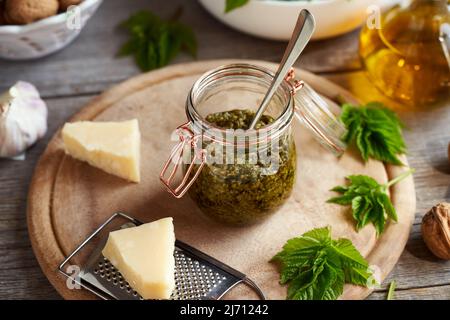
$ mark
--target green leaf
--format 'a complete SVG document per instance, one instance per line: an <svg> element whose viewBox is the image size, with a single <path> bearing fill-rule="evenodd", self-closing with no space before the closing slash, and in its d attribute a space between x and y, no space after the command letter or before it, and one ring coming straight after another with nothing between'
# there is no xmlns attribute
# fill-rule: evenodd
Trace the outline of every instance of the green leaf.
<svg viewBox="0 0 450 320"><path fill-rule="evenodd" d="M379 193L378 196L378 201L383 207L388 216L388 217L397 222L398 222L398 217L395 209L387 194L383 193Z"/></svg>
<svg viewBox="0 0 450 320"><path fill-rule="evenodd" d="M331 239L331 229L328 227L311 230L305 233L300 237L288 240L281 251L271 260L279 262L281 266L280 275L280 284L288 284L288 291L287 298L297 300L336 300L342 293L345 282L360 285L365 285L370 274L368 270L368 264L352 244L350 240L342 238L337 240Z"/></svg>
<svg viewBox="0 0 450 320"><path fill-rule="evenodd" d="M331 243L331 228L329 227L326 227L322 228L317 228L307 232L302 235L301 239L309 241L312 243L319 243L325 245L327 245L330 241Z"/></svg>
<svg viewBox="0 0 450 320"><path fill-rule="evenodd" d="M158 47L157 54L158 54L157 63L158 67L163 66L168 64L170 60L169 57L170 45L171 47L170 41L170 37L169 30L166 28L162 28L159 37L157 41L157 49Z"/></svg>
<svg viewBox="0 0 450 320"><path fill-rule="evenodd" d="M194 57L196 56L197 44L195 35L191 28L177 21L182 11L178 9L173 17L167 20L163 20L151 12L147 11L140 11L134 14L125 21L121 23L121 27L127 30L130 37L128 41L122 45L118 53L119 57L133 55L136 63L142 71L147 71L162 67L171 62L182 50Z"/></svg>
<svg viewBox="0 0 450 320"><path fill-rule="evenodd" d="M357 228L358 230L365 226L368 222L369 210L371 208L371 204L367 197L359 196L357 196L352 199L351 203L352 207L352 213L353 217L357 222L358 220Z"/></svg>
<svg viewBox="0 0 450 320"><path fill-rule="evenodd" d="M330 190L342 194L339 196L330 198L327 202L342 205L351 205L351 209L352 215L356 223L356 229L359 230L364 227L370 222L374 225L378 236L382 234L385 228L385 225L390 218L397 223L398 220L397 213L387 193L387 188L402 180L411 174L414 170L411 169L406 171L386 184L382 185L372 178L364 175L352 175L347 177L348 185L344 186L337 186Z"/></svg>
<svg viewBox="0 0 450 320"><path fill-rule="evenodd" d="M359 186L357 187L363 186L371 188L376 188L379 186L378 182L374 179L368 176L364 175L351 175L345 178L350 181L350 187Z"/></svg>
<svg viewBox="0 0 450 320"><path fill-rule="evenodd" d="M338 255L341 260L341 263L345 266L349 266L363 268L368 268L368 263L354 246L350 240L343 238L333 241L333 248Z"/></svg>
<svg viewBox="0 0 450 320"><path fill-rule="evenodd" d="M301 237L295 238L288 240L284 246L283 245L283 250L274 257L275 259L279 255L285 255L295 253L297 253L299 248L306 250L312 248L320 247L327 244L331 242L331 232L329 227L314 229L308 232L304 233Z"/></svg>
<svg viewBox="0 0 450 320"><path fill-rule="evenodd" d="M323 270L323 262L317 266L313 266L307 270L301 273L294 279L293 279L288 288L287 297L288 299L301 300L314 300L314 285L317 279Z"/></svg>
<svg viewBox="0 0 450 320"><path fill-rule="evenodd" d="M336 197L331 198L326 201L329 203L333 203L343 205L348 205L352 203L353 195L349 194L351 195L347 195Z"/></svg>
<svg viewBox="0 0 450 320"><path fill-rule="evenodd" d="M333 247L337 255L344 270L345 278L345 282L357 285L366 286L367 282L369 278L372 274L369 270L369 266L367 262L353 245L350 240L346 239L340 239L335 241Z"/></svg>
<svg viewBox="0 0 450 320"><path fill-rule="evenodd" d="M396 165L403 165L401 161L398 159L398 155L406 152L406 145L403 139L402 132L403 125L397 115L380 103L374 102L359 107L348 104L342 106L341 120L347 128L347 132L342 139L347 144L354 142L360 153L363 160L366 161L371 158Z"/></svg>
<svg viewBox="0 0 450 320"><path fill-rule="evenodd" d="M345 282L345 272L341 269L334 269L335 273L335 278L334 282L330 285L324 293L322 299L320 300L335 300L341 295L342 295Z"/></svg>
<svg viewBox="0 0 450 320"><path fill-rule="evenodd" d="M329 191L333 191L339 193L344 193L348 191L348 187L342 186L337 186L333 188Z"/></svg>
<svg viewBox="0 0 450 320"><path fill-rule="evenodd" d="M375 194L374 196L374 200L372 201L373 207L372 212L373 210L373 213L371 217L373 223L374 223L376 231L378 236L382 234L385 228L385 225L387 221L387 215L382 204L380 204L379 199L379 194Z"/></svg>
<svg viewBox="0 0 450 320"><path fill-rule="evenodd" d="M315 229L309 232L305 233L302 237L290 239L283 247L283 250L273 257L271 261L277 261L281 263L282 276L279 283L284 284L296 277L301 269L309 266L309 261L313 256L317 256L321 252L321 248L331 243L331 236L329 228L321 228L319 229Z"/></svg>
<svg viewBox="0 0 450 320"><path fill-rule="evenodd" d="M179 36L181 41L180 42L183 49L193 57L195 58L197 55L197 42L196 37L192 29L186 27L180 24L179 23L178 34Z"/></svg>
<svg viewBox="0 0 450 320"><path fill-rule="evenodd" d="M361 286L368 286L368 281L372 274L369 270L369 268L362 268L352 267L354 268L349 268L345 269L345 279L346 283L348 283Z"/></svg>
<svg viewBox="0 0 450 320"><path fill-rule="evenodd" d="M364 161L368 162L369 155L372 151L370 143L370 138L371 132L367 130L364 128L359 128L357 129L356 138L356 144L359 150Z"/></svg>
<svg viewBox="0 0 450 320"><path fill-rule="evenodd" d="M119 51L117 55L120 57L131 55L136 49L136 45L134 41L131 40L123 44Z"/></svg>
<svg viewBox="0 0 450 320"><path fill-rule="evenodd" d="M394 280L390 283L388 292L386 300L392 300L394 299L394 295L396 287L396 281Z"/></svg>
<svg viewBox="0 0 450 320"><path fill-rule="evenodd" d="M237 8L241 7L245 5L250 1L248 0L226 0L225 11L225 13L227 13Z"/></svg>

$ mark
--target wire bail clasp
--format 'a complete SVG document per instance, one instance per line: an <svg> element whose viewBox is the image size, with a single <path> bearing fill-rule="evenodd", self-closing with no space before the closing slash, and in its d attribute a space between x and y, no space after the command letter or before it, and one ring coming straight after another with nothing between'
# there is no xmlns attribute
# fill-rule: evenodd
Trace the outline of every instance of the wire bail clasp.
<svg viewBox="0 0 450 320"><path fill-rule="evenodd" d="M187 191L196 179L201 171L206 162L206 150L197 147L197 143L201 135L195 133L190 129L192 123L188 122L176 128L180 140L176 146L172 150L170 157L166 162L160 174L160 180L166 187L168 191L176 198L181 198ZM189 165L179 185L175 187L172 186L172 182L178 169L182 162L185 149L188 145L193 151L193 156ZM188 179L193 171L197 161L200 161L191 179ZM170 173L166 179L166 175L171 167Z"/></svg>
<svg viewBox="0 0 450 320"><path fill-rule="evenodd" d="M301 80L295 80L295 69L291 67L288 73L285 78L285 81L287 81L291 87L291 93L293 96L304 86L304 82Z"/></svg>

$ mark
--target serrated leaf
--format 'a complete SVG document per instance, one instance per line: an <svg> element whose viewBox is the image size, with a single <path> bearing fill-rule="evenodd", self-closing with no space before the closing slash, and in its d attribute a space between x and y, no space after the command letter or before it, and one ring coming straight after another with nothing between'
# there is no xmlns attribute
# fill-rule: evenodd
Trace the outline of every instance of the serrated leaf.
<svg viewBox="0 0 450 320"><path fill-rule="evenodd" d="M371 132L362 128L361 128L357 130L356 137L356 144L359 150L364 161L368 161L369 156L371 153L371 146L369 141L370 139Z"/></svg>
<svg viewBox="0 0 450 320"><path fill-rule="evenodd" d="M135 41L130 40L124 44L123 44L118 53L117 56L121 57L129 55L133 53L136 49Z"/></svg>
<svg viewBox="0 0 450 320"><path fill-rule="evenodd" d="M395 209L387 194L381 193L377 196L379 197L379 202L383 207L387 214L390 218L397 222L398 221L398 217Z"/></svg>
<svg viewBox="0 0 450 320"><path fill-rule="evenodd" d="M338 297L342 295L345 282L345 275L343 270L341 269L334 269L335 273L336 271L336 276L334 281L326 291L323 296L322 300L336 300Z"/></svg>
<svg viewBox="0 0 450 320"><path fill-rule="evenodd" d="M121 56L133 55L137 65L141 70L146 71L162 67L168 64L180 51L184 51L195 57L197 46L196 38L194 33L191 28L176 21L181 13L179 9L172 19L163 20L151 12L147 11L140 11L134 14L120 25L128 31L130 38L119 50L118 55Z"/></svg>
<svg viewBox="0 0 450 320"><path fill-rule="evenodd" d="M345 280L344 272L340 269L333 266L327 263L323 264L323 269L320 275L318 276L314 285L314 300L336 300L342 293Z"/></svg>
<svg viewBox="0 0 450 320"><path fill-rule="evenodd" d="M328 203L332 203L342 205L348 205L352 203L352 200L354 196L355 195L351 194L349 195L345 195L331 198L327 200Z"/></svg>
<svg viewBox="0 0 450 320"><path fill-rule="evenodd" d="M354 267L356 268L347 268L345 271L345 279L346 283L350 283L356 285L363 286L367 286L368 282L368 280L372 275L372 274L369 270L369 268L358 268Z"/></svg>
<svg viewBox="0 0 450 320"><path fill-rule="evenodd" d="M340 240L333 241L333 248L339 256L341 263L345 266L349 266L363 268L368 268L368 263L354 246L350 240L344 238L338 239Z"/></svg>
<svg viewBox="0 0 450 320"><path fill-rule="evenodd" d="M367 210L363 213L360 216L357 223L356 227L358 231L366 226L371 220L371 213L372 213L371 209L371 205L369 202Z"/></svg>
<svg viewBox="0 0 450 320"><path fill-rule="evenodd" d="M348 191L348 187L342 186L337 186L333 188L329 191L333 191L339 193L344 193Z"/></svg>
<svg viewBox="0 0 450 320"><path fill-rule="evenodd" d="M289 285L288 289L287 298L290 299L300 300L309 299L314 299L314 293L313 286L318 277L323 269L323 265L324 261L321 261L321 265L313 265L306 269L302 271L300 271L298 275L292 281Z"/></svg>
<svg viewBox="0 0 450 320"><path fill-rule="evenodd" d="M368 221L368 217L370 212L368 211L371 207L370 201L369 201L367 197L363 196L357 196L355 197L354 197L351 203L352 207L352 213L353 217L357 222L358 220L357 228L358 230L365 226L366 225Z"/></svg>
<svg viewBox="0 0 450 320"><path fill-rule="evenodd" d="M346 186L349 187L360 187L362 186L370 188L375 188L379 187L379 183L374 179L368 176L364 175L351 175L345 178L350 181L350 186Z"/></svg>
<svg viewBox="0 0 450 320"><path fill-rule="evenodd" d="M193 57L195 58L197 55L197 41L194 33L191 28L186 28L185 26L178 24L178 27L177 32L179 36L181 41L180 42L183 49L187 52Z"/></svg>
<svg viewBox="0 0 450 320"><path fill-rule="evenodd" d="M169 58L170 46L171 46L170 41L170 36L169 32L166 28L162 28L159 37L157 45L158 51L157 50L158 56L157 65L159 66L163 66L168 64L170 60Z"/></svg>
<svg viewBox="0 0 450 320"><path fill-rule="evenodd" d="M363 269L367 266L366 262L348 239L331 240L331 228L324 228L314 229L305 233L300 237L289 240L283 247L283 250L272 259L281 263L280 279L280 283L284 284L288 283L288 299L302 300L335 300L342 294L344 285L347 277L353 284L361 283L364 276Z"/></svg>
<svg viewBox="0 0 450 320"><path fill-rule="evenodd" d="M385 213L383 206L378 203L378 201L374 201L372 211L373 212L372 217L372 221L374 224L376 230L377 236L381 235L384 231L385 226L386 222Z"/></svg>
<svg viewBox="0 0 450 320"><path fill-rule="evenodd" d="M380 103L372 102L364 106L358 107L347 104L342 105L342 112L340 118L346 127L347 131L342 140L348 144L354 142L361 154L364 161L368 161L369 157L385 162L397 165L402 165L402 162L398 159L398 155L406 152L406 145L403 139L402 132L403 125L397 115Z"/></svg>
<svg viewBox="0 0 450 320"><path fill-rule="evenodd" d="M225 13L227 13L233 10L243 6L247 4L250 1L248 0L226 0L225 11Z"/></svg>
<svg viewBox="0 0 450 320"><path fill-rule="evenodd" d="M344 186L335 186L332 190L343 195L331 198L326 202L342 205L351 205L351 209L352 215L356 223L356 229L359 230L364 227L370 222L374 225L378 236L384 231L387 220L391 219L397 222L398 218L395 209L387 193L387 187L399 182L414 171L410 170L403 173L398 177L383 185L379 184L376 180L368 176L362 175L352 175L347 177L348 185Z"/></svg>
<svg viewBox="0 0 450 320"><path fill-rule="evenodd" d="M301 237L295 238L288 240L284 246L282 251L276 255L273 259L275 259L281 255L285 256L294 253L298 253L300 248L304 251L308 249L322 246L329 243L331 241L331 237L329 228L318 228L320 229L315 229L302 235Z"/></svg>

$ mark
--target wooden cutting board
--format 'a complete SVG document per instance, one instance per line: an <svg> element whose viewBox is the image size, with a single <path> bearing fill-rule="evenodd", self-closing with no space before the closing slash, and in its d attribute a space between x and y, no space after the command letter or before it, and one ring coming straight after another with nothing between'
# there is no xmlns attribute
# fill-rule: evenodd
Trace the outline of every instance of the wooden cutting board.
<svg viewBox="0 0 450 320"><path fill-rule="evenodd" d="M44 273L62 296L67 299L93 299L93 295L83 290L69 290L63 277L58 274L57 267L68 253L115 211L123 211L145 222L173 215L177 238L201 250L243 272L256 282L269 299L286 299L286 288L278 284L278 273L276 267L267 261L278 252L286 241L316 227L332 226L333 237L348 237L384 279L394 266L403 250L409 234L415 211L415 193L411 176L390 189L393 202L398 212L399 223L389 224L384 234L377 240L373 226L369 226L357 233L348 208L326 203L327 199L333 195L328 189L345 182L344 177L351 174L368 174L383 183L406 169L373 161L363 164L358 154L349 149L339 160L321 147L306 129L295 122L295 133L298 156L298 172L293 194L284 206L274 215L262 223L251 227L227 227L214 222L203 216L188 196L178 200L167 193L159 181L159 172L173 145L170 135L175 128L186 121L184 109L186 97L191 86L202 73L218 66L236 61L222 60L177 65L140 75L114 87L94 99L69 121L92 120L96 121L138 119L142 136L142 159L141 170L142 182L138 184L130 183L101 171L64 154L59 130L55 135L37 165L29 191L28 206L28 224L30 237L34 251ZM297 70L297 75L322 94L332 99L341 94L348 100L356 100L347 91L328 81L305 71ZM370 289L347 285L341 299L363 299L370 293ZM244 286L239 286L227 294L226 298L257 298ZM275 69L276 65L260 61L244 61Z"/></svg>

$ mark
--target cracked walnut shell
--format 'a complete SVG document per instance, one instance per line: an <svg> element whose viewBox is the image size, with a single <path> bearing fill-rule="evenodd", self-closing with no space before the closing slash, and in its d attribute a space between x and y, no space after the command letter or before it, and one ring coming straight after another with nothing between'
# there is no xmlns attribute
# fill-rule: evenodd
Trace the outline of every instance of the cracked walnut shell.
<svg viewBox="0 0 450 320"><path fill-rule="evenodd" d="M423 217L422 224L422 236L427 246L434 255L445 260L450 260L450 203L440 203L435 206Z"/></svg>

